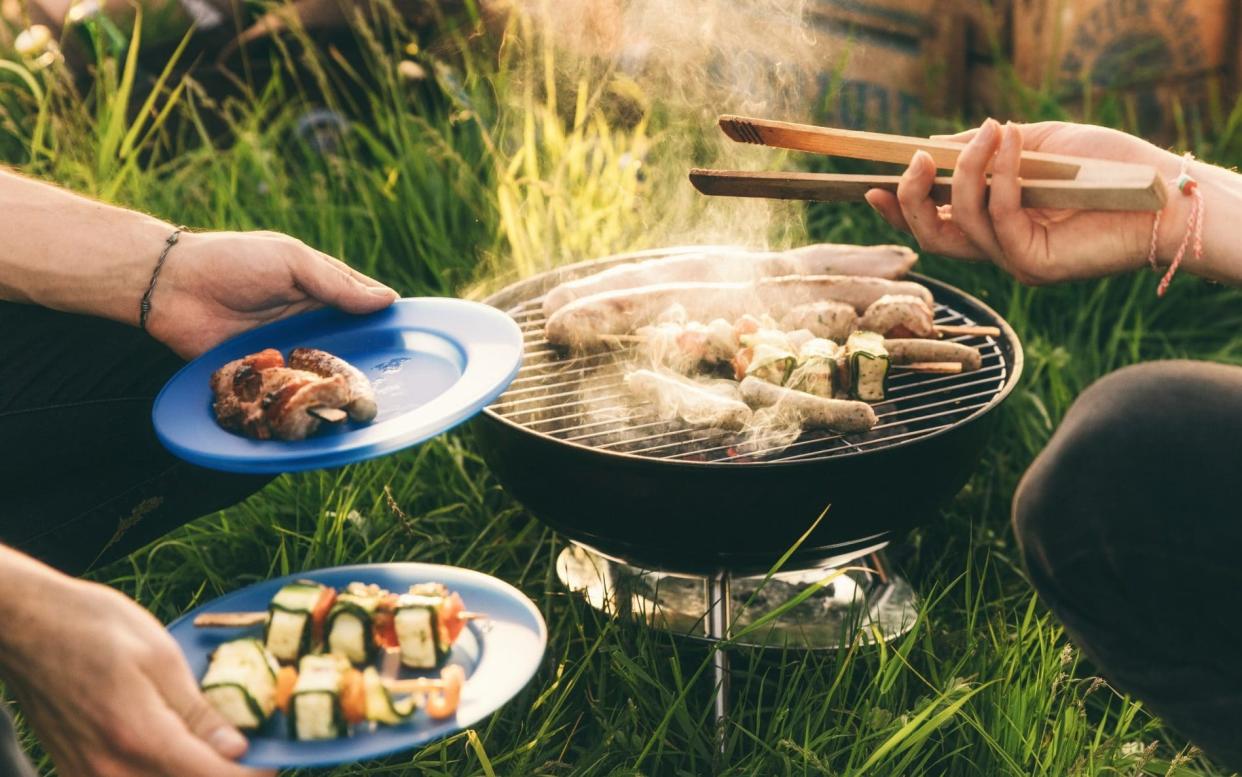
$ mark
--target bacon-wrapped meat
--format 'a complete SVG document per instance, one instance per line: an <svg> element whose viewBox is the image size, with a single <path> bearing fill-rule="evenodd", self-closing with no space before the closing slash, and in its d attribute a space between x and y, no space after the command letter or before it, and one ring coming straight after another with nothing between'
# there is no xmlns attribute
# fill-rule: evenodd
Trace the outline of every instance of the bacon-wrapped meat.
<svg viewBox="0 0 1242 777"><path fill-rule="evenodd" d="M299 440L315 433L321 419L309 410L344 409L353 399L347 375L337 374L326 377L311 371L286 367L282 354L272 348L227 363L212 375L213 409L219 422L225 429L257 439Z"/></svg>

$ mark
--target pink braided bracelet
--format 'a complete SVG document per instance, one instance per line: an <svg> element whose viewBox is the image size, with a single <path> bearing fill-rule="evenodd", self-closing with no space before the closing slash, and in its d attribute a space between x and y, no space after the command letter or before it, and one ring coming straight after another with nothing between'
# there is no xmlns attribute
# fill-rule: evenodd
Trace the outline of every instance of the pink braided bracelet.
<svg viewBox="0 0 1242 777"><path fill-rule="evenodd" d="M1181 193L1194 199L1188 219L1186 232L1165 274L1158 285L1157 292L1158 297L1163 297L1180 265L1193 236L1193 249L1196 260L1202 260L1202 236L1205 206L1203 195L1199 189L1196 180L1189 175L1189 164L1195 158L1188 152L1182 156L1181 170L1178 178L1170 182ZM1158 232L1162 211L1157 211L1154 218L1148 261L1154 272L1159 269L1156 260Z"/></svg>

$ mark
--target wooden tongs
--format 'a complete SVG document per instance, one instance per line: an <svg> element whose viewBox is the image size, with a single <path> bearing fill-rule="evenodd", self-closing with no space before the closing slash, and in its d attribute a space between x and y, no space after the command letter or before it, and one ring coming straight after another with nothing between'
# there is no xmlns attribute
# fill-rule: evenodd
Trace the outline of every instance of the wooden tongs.
<svg viewBox="0 0 1242 777"><path fill-rule="evenodd" d="M1166 202L1166 189L1153 166L1028 151L1022 151L1020 169L1023 207L1123 211L1159 211ZM907 164L919 148L930 154L938 169L953 169L964 144L942 140L813 126L763 119L725 115L719 118L720 127L733 141L872 161ZM899 175L861 175L788 172L756 172L691 169L690 181L701 193L709 195L821 201L861 200L868 189L876 188L896 191ZM932 191L932 199L943 204L951 201L951 178L937 176Z"/></svg>

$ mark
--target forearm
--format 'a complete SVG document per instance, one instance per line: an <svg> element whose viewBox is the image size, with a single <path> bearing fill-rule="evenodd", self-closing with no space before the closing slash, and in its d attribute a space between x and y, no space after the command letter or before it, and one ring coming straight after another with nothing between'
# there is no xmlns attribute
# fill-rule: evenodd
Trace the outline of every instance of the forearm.
<svg viewBox="0 0 1242 777"><path fill-rule="evenodd" d="M15 673L21 672L21 656L29 654L29 649L48 637L32 616L36 614L32 608L45 607L60 596L63 587L78 582L28 556L0 544L0 621L3 625L0 629L0 678L12 681Z"/></svg>
<svg viewBox="0 0 1242 777"><path fill-rule="evenodd" d="M1170 186L1168 204L1161 218L1159 261L1167 268L1189 233L1181 266L1183 271L1211 280L1242 287L1242 243L1237 238L1237 225L1242 219L1242 175L1229 170L1202 162L1192 162L1189 171L1203 195L1204 211L1202 230L1202 259L1196 258L1194 244L1195 237L1189 224L1194 198L1183 194Z"/></svg>
<svg viewBox="0 0 1242 777"><path fill-rule="evenodd" d="M176 227L151 216L104 204L0 168L0 226L7 238L0 256L0 299L33 304L68 312L99 316L130 324L137 324L140 301L165 240Z"/></svg>

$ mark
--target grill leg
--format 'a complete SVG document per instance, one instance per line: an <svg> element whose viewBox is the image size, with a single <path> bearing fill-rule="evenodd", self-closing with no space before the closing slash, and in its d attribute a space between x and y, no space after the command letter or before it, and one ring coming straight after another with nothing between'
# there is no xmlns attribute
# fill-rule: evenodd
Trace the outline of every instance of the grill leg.
<svg viewBox="0 0 1242 777"><path fill-rule="evenodd" d="M728 571L720 571L708 578L708 599L710 603L706 625L707 635L715 644L712 656L715 687L714 714L718 752L723 755L726 745L730 698L730 660L727 648L720 642L728 638L732 618L731 605L731 580Z"/></svg>

